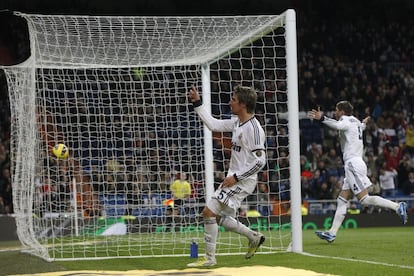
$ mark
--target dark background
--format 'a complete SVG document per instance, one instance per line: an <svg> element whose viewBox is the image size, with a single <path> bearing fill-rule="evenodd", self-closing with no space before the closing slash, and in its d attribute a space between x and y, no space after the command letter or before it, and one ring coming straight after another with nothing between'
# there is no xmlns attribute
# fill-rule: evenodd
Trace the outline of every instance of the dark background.
<svg viewBox="0 0 414 276"><path fill-rule="evenodd" d="M312 27L321 25L334 26L348 22L353 23L363 20L381 26L386 26L392 22L403 22L408 26L413 25L412 16L414 9L414 1L404 0L375 0L353 1L305 0L209 0L203 1L189 0L88 0L1 0L0 6L0 47L6 48L1 51L9 51L11 55L0 55L0 64L7 65L23 61L29 53L22 50L16 49L16 41L28 38L21 33L25 24L22 19L13 17L12 12L47 14L111 15L153 15L157 16L174 15L192 16L197 15L243 15L266 14L279 14L289 8L295 9L297 14L297 22L298 28L305 28L306 32L315 33L315 37L319 37L319 29ZM16 22L22 20L19 34L16 30ZM301 47L302 41L298 38L298 46ZM4 60L4 56L11 56L11 59ZM298 37L302 36L298 31Z"/></svg>
<svg viewBox="0 0 414 276"><path fill-rule="evenodd" d="M121 0L117 1L101 0L63 0L59 1L55 0L2 0L0 4L0 8L30 13L76 14L117 15L115 14L132 15L225 15L270 14L278 14L289 8L294 8L301 12L308 13L323 12L323 16L329 18L338 18L351 15L351 16L360 15L369 16L366 12L375 12L380 11L384 14L390 17L400 17L405 15L409 15L413 8L414 2L407 0L375 0L353 1L307 0L207 0L203 1L191 0Z"/></svg>

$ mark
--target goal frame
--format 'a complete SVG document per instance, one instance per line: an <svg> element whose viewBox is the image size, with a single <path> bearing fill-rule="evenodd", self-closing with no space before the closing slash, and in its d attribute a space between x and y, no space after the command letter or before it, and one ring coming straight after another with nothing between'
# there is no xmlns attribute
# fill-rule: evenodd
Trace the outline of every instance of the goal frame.
<svg viewBox="0 0 414 276"><path fill-rule="evenodd" d="M288 120L289 146L290 174L291 191L290 189L291 206L292 240L288 250L297 253L302 253L303 249L302 242L301 188L300 181L300 160L299 125L297 58L296 25L296 14L294 10L290 9L280 15L284 20L286 32L286 51L288 112L287 116ZM213 53L202 57L193 63L201 65L201 75L202 81L203 101L207 107L211 108L210 89L210 64L215 61L221 58L224 54L228 54L229 49L224 49L222 53ZM211 131L204 126L204 137L206 198L211 197L214 192L213 159L213 144L212 146L213 137ZM15 154L11 157L15 160L15 164L26 166L27 170L26 175L22 177L30 184L28 194L33 194L34 184L35 180L30 177L34 175L34 165L24 161L23 159L32 160L36 157L34 151L31 156L19 156ZM33 54L26 62L13 66L21 69L22 73L31 75L31 84L35 84L35 68L34 64L37 45L34 44L35 39L30 39ZM16 220L17 227L23 224L27 224L32 225L32 206L27 206L24 208L17 207ZM33 233L26 233L18 237L24 245L30 248L32 244L37 244L39 248L43 248L35 239L31 239ZM235 42L234 47L241 44L246 43L251 40L252 34L247 34L241 40ZM150 64L129 64L128 67L144 67ZM26 139L34 139L36 134L28 133ZM36 88L32 87L27 87L27 91L23 91L30 97L30 90ZM266 30L270 26L264 26L261 31ZM21 124L28 124L36 122L21 122ZM42 67L47 68L49 64L43 64ZM24 126L12 126L16 128L24 128ZM97 67L97 64L91 64L90 67ZM29 35L32 27L29 23ZM48 255L44 252L37 255L43 255ZM24 14L16 13L18 15L24 17ZM2 69L7 70L7 67L1 66ZM12 98L9 100L24 100ZM109 68L113 65L104 65ZM16 183L13 185L24 185ZM13 202L17 205L17 200ZM29 228L29 232L34 230ZM72 66L76 67L76 63ZM157 64L161 66L165 64ZM118 68L123 66L115 66Z"/></svg>

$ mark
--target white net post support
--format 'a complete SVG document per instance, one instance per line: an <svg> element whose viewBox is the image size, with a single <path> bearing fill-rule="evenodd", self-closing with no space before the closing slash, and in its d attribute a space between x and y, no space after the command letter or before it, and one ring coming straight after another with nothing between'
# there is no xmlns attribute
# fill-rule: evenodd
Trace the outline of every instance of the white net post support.
<svg viewBox="0 0 414 276"><path fill-rule="evenodd" d="M200 241L200 252L203 250L203 227L199 212L227 171L229 150L229 135L208 132L195 114L187 98L188 89L194 84L200 88L204 102L216 118L229 118L228 101L233 87L238 84L253 86L258 92L257 115L266 131L268 164L260 174L257 192L245 201L243 207L257 207L262 213L259 218L246 217L240 212L239 219L253 229L263 232L268 238L258 254L284 252L289 248L294 252L302 252L300 208L299 141L297 110L296 38L294 11L290 10L280 15L216 17L109 17L18 14L28 21L32 56L24 63L10 67L3 67L8 83L12 117L11 143L14 205L18 235L28 252L48 260L62 260L178 256L188 256L192 238ZM247 249L247 239L221 229L217 246L217 255L244 254ZM193 190L191 195L172 208L170 186L178 172L185 175ZM61 141L71 149L68 160L58 160L51 153L50 148ZM285 155L290 159L289 165L284 164Z"/></svg>
<svg viewBox="0 0 414 276"><path fill-rule="evenodd" d="M212 135L211 131L205 125L203 129L204 135L204 141L205 175L205 195L207 200L213 196L214 192L214 165ZM203 96L203 102L208 109L211 114L211 98L210 73L210 69L208 64L204 64L201 68L202 84L202 91L204 91Z"/></svg>
<svg viewBox="0 0 414 276"><path fill-rule="evenodd" d="M288 104L289 142L290 163L291 203L292 239L292 251L300 254L303 250L302 233L301 195L300 162L300 148L299 113L298 90L297 59L297 51L296 30L296 17L294 10L286 10L286 50L287 72L288 100Z"/></svg>

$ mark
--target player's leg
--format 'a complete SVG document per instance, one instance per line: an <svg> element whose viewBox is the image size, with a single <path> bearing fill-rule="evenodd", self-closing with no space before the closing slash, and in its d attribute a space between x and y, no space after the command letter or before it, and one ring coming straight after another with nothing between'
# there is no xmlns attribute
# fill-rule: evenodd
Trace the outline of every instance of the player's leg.
<svg viewBox="0 0 414 276"><path fill-rule="evenodd" d="M407 205L405 202L397 203L379 196L370 196L368 193L367 188L372 185L371 181L367 176L367 168L365 162L361 159L353 159L347 164L349 175L352 180L351 187L358 200L365 206L370 205L386 208L393 210L400 216L403 224L407 223Z"/></svg>
<svg viewBox="0 0 414 276"><path fill-rule="evenodd" d="M349 174L352 179L352 187L351 187L358 200L365 206L370 205L386 208L393 210L400 216L403 224L407 223L407 205L405 202L397 203L379 196L370 196L368 193L367 188L372 185L371 181L367 176L367 168L365 162L361 159L352 159L347 165Z"/></svg>
<svg viewBox="0 0 414 276"><path fill-rule="evenodd" d="M248 195L248 193L238 188L233 189L224 189L225 196L223 196L223 202L227 202L231 207L227 206L224 206L221 214L222 216L220 222L219 220L219 225L224 227L225 229L230 231L235 232L246 237L250 240L254 240L257 236L257 232L255 232L239 221L235 219L236 213L236 208L241 205L241 203Z"/></svg>
<svg viewBox="0 0 414 276"><path fill-rule="evenodd" d="M333 220L331 228L327 231L317 231L315 232L318 237L329 242L329 243L333 242L336 238L337 233L345 217L347 212L348 200L352 196L352 192L348 189L342 190L337 199L337 206Z"/></svg>
<svg viewBox="0 0 414 276"><path fill-rule="evenodd" d="M336 238L337 233L341 225L344 220L347 213L348 201L353 195L355 191L355 186L352 184L355 183L355 174L352 173L353 167L350 162L344 165L345 175L344 182L342 188L342 190L337 199L337 206L331 228L327 231L316 231L315 234L320 238L329 242L329 243L333 242Z"/></svg>
<svg viewBox="0 0 414 276"><path fill-rule="evenodd" d="M215 266L216 262L215 254L216 248L216 243L218 234L218 230L217 217L221 218L215 214L215 212L210 209L211 206L215 209L219 210L221 204L214 199L209 202L209 205L204 208L203 213L204 232L205 244L205 257L199 258L196 262L190 263L186 266L191 267Z"/></svg>
<svg viewBox="0 0 414 276"><path fill-rule="evenodd" d="M337 207L334 218L332 224L332 225L329 231L332 235L336 236L337 233L347 213L348 201L352 196L352 192L348 189L349 190L342 190L337 199Z"/></svg>
<svg viewBox="0 0 414 276"><path fill-rule="evenodd" d="M256 252L259 247L264 243L265 239L264 235L258 232L256 232L252 230L245 225L234 218L230 216L222 216L220 223L220 225L224 227L225 229L230 231L235 232L248 238L249 242L249 247L248 251L245 256L246 260L252 257Z"/></svg>
<svg viewBox="0 0 414 276"><path fill-rule="evenodd" d="M242 202L249 194L245 191L236 186L234 186L229 188L219 189L216 195L218 200L222 202L224 206L221 214L222 216L220 221L220 225L224 227L225 229L230 231L235 232L248 238L249 242L249 246L248 251L244 257L248 259L252 257L256 252L259 247L264 243L265 239L264 235L258 232L253 231L248 227L242 223L235 219L236 214L236 210L238 209ZM253 183L245 183L251 180L245 180L246 182L242 184L252 185L256 185L254 181L250 181Z"/></svg>
<svg viewBox="0 0 414 276"><path fill-rule="evenodd" d="M373 196L368 194L367 190L364 190L364 191L358 194L357 195L358 200L360 201L362 205L368 206L371 205L379 207L387 208L393 210L400 216L402 224L406 224L408 220L407 211L407 204L404 202L397 203L379 196Z"/></svg>

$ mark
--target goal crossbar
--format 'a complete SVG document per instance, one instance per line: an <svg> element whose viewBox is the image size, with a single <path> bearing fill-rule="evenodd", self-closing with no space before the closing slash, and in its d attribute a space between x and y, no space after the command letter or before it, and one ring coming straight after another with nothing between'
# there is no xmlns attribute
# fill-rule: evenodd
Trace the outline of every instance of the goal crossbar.
<svg viewBox="0 0 414 276"><path fill-rule="evenodd" d="M116 24L120 17L84 16L71 16L71 20L65 20L65 15L47 15L27 14L18 12L17 15L21 16L27 20L32 35L31 44L36 61L36 66L40 68L107 68L168 66L208 64L217 60L223 56L228 55L247 44L283 25L283 21L286 13L279 15L244 16L190 17L181 17L178 21L176 17L123 17L124 24ZM97 31L91 30L89 26L99 26L104 24L112 27L111 36L106 35L105 30ZM209 34L200 36L193 35L194 28L207 28ZM151 28L155 35L147 39L140 39L140 35L146 35L146 28ZM85 52L83 48L97 50L85 63ZM44 24L45 20L53 22L47 30L38 27L39 24ZM110 49L116 41L119 53L112 53ZM81 39L86 31L90 39L85 41ZM64 37L58 34L65 31L69 32L69 35ZM233 29L229 28L232 21L238 22ZM179 48L173 48L173 44L183 45ZM72 25L80 27L74 31ZM62 52L62 45L67 48ZM196 26L189 29L188 26Z"/></svg>

